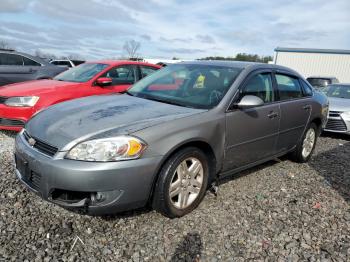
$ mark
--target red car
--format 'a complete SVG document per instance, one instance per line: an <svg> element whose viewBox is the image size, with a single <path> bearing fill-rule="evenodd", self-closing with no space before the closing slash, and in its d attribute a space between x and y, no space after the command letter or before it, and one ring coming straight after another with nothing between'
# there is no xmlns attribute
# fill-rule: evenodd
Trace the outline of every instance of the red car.
<svg viewBox="0 0 350 262"><path fill-rule="evenodd" d="M134 83L144 77L161 68L160 66L147 63L128 61L99 61L95 62L87 62L60 74L51 80L38 80L19 83L0 87L0 129L19 131L23 128L24 124L38 111L57 103L81 97L117 92L123 92Z"/></svg>

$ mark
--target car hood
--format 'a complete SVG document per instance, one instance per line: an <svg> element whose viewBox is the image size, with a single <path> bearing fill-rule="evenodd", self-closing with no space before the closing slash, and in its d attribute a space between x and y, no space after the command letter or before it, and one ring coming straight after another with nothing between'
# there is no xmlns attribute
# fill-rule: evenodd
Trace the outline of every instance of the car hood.
<svg viewBox="0 0 350 262"><path fill-rule="evenodd" d="M125 95L114 94L112 95L93 96L74 100L55 105L35 115L27 124L25 128L30 135L56 147L61 151L65 151L71 145L84 140L105 137L112 137L118 135L124 135L133 133L142 129L175 119L189 116L206 111L205 110L182 107Z"/></svg>
<svg viewBox="0 0 350 262"><path fill-rule="evenodd" d="M330 111L340 111L338 112L350 111L350 99L338 98L332 97L328 97L330 105L329 108Z"/></svg>
<svg viewBox="0 0 350 262"><path fill-rule="evenodd" d="M0 87L0 96L8 97L19 96L32 96L39 95L43 93L50 92L54 91L60 88L67 88L65 87L74 88L82 83L67 82L54 80L34 80L32 81L27 81L13 84L7 85Z"/></svg>

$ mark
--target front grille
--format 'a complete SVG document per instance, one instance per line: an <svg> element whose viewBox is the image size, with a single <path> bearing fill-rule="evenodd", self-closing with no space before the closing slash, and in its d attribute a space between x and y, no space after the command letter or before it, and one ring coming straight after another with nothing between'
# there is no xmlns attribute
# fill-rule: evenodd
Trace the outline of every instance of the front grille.
<svg viewBox="0 0 350 262"><path fill-rule="evenodd" d="M328 119L328 121L326 125L326 130L342 131L346 131L347 129L347 127L344 121L340 119Z"/></svg>
<svg viewBox="0 0 350 262"><path fill-rule="evenodd" d="M1 97L0 95L0 104L4 104L7 99L7 97Z"/></svg>
<svg viewBox="0 0 350 262"><path fill-rule="evenodd" d="M24 127L25 122L21 120L12 119L0 118L0 126L18 127Z"/></svg>
<svg viewBox="0 0 350 262"><path fill-rule="evenodd" d="M31 138L35 140L35 145L34 143L33 148L37 149L40 152L44 153L44 154L52 157L53 156L57 153L58 150L59 149L46 143L36 138L31 136L25 131L24 130L23 135L24 137L28 143Z"/></svg>
<svg viewBox="0 0 350 262"><path fill-rule="evenodd" d="M329 117L340 117L340 114L343 112L335 111L329 111Z"/></svg>

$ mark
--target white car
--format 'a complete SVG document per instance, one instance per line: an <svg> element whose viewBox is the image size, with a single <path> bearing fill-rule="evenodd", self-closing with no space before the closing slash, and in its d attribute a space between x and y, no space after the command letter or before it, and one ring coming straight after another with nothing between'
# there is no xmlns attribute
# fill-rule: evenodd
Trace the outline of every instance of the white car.
<svg viewBox="0 0 350 262"><path fill-rule="evenodd" d="M335 84L333 85L329 85L324 92L328 96L329 102L329 112L328 121L326 126L325 131L350 134L350 84Z"/></svg>
<svg viewBox="0 0 350 262"><path fill-rule="evenodd" d="M81 60L75 60L64 59L60 60L54 60L50 61L50 63L55 65L65 67L69 67L69 68L77 66L83 63L85 63L85 61Z"/></svg>

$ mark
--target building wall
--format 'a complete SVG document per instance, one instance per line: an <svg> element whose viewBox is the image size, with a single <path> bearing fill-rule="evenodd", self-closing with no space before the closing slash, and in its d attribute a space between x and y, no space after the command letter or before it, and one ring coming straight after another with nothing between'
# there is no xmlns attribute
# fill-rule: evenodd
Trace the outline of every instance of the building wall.
<svg viewBox="0 0 350 262"><path fill-rule="evenodd" d="M277 51L275 54L274 62L279 65L282 65L294 69L305 77L314 76L334 76L338 78L341 83L350 83L350 54L333 54L315 53L293 52L283 52Z"/></svg>

